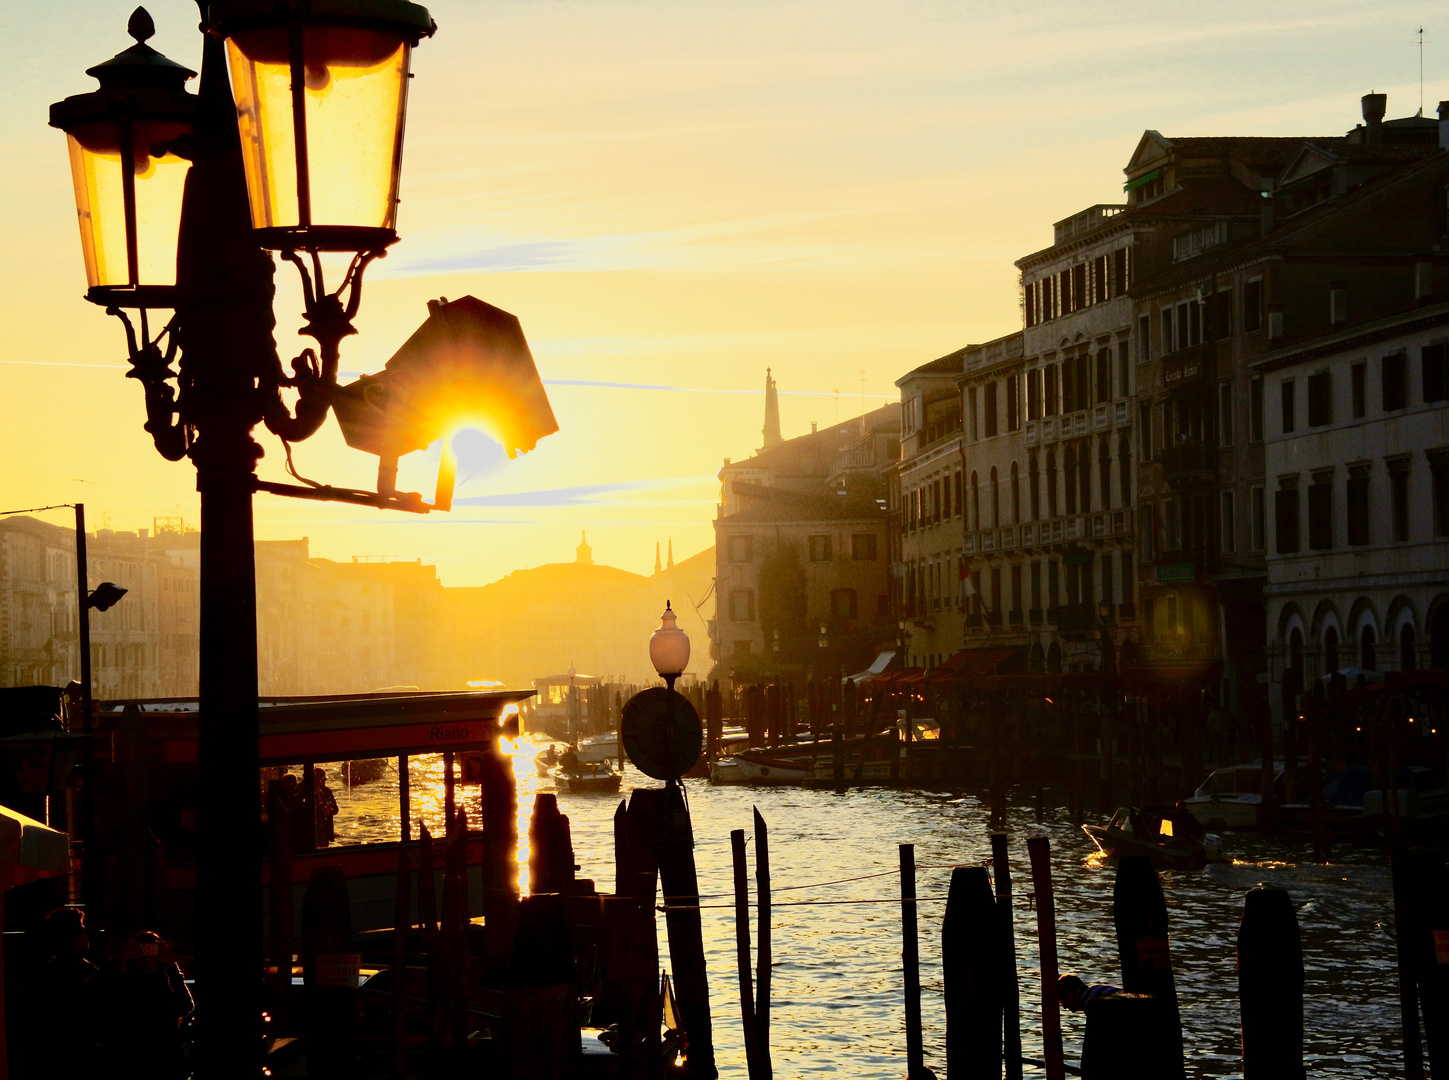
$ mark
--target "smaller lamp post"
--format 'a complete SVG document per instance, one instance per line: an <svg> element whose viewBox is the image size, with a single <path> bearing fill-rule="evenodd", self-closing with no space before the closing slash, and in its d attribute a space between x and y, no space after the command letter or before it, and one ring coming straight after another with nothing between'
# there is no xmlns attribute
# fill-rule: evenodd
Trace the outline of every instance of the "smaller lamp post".
<svg viewBox="0 0 1449 1080"><path fill-rule="evenodd" d="M690 641L686 632L677 626L677 617L667 599L666 608L661 617L661 625L651 635L649 646L650 659L656 671L665 681L668 689L673 690L675 682L688 665L691 649Z"/></svg>

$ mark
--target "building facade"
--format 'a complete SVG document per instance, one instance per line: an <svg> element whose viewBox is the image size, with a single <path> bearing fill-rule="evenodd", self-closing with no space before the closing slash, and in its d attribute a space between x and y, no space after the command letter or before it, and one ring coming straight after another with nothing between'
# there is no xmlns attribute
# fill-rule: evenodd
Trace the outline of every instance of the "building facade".
<svg viewBox="0 0 1449 1080"><path fill-rule="evenodd" d="M1271 510L1266 516L1267 613L1273 708L1280 711L1285 677L1300 687L1336 671L1380 671L1449 666L1449 303L1437 303L1268 352L1253 366L1274 405L1265 416L1265 463Z"/></svg>

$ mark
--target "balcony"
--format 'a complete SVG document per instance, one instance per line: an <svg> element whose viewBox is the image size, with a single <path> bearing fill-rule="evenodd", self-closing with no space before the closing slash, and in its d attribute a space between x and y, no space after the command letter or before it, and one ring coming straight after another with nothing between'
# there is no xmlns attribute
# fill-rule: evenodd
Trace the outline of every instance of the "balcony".
<svg viewBox="0 0 1449 1080"><path fill-rule="evenodd" d="M1195 662L1204 663L1221 659L1218 643L1211 641L1196 641L1185 638L1154 641L1141 643L1138 647L1138 660L1142 662Z"/></svg>
<svg viewBox="0 0 1449 1080"><path fill-rule="evenodd" d="M1217 448L1198 441L1185 441L1162 449L1159 456L1165 480L1174 487L1186 487L1215 480L1217 472Z"/></svg>
<svg viewBox="0 0 1449 1080"><path fill-rule="evenodd" d="M1197 345L1187 346L1165 356L1162 361L1164 385L1169 392L1194 388L1216 376L1217 347L1214 341L1206 341Z"/></svg>
<svg viewBox="0 0 1449 1080"><path fill-rule="evenodd" d="M1126 204L1096 204L1054 224L1054 245L1059 245L1099 227L1126 209Z"/></svg>
<svg viewBox="0 0 1449 1080"><path fill-rule="evenodd" d="M1078 634L1090 632L1097 624L1097 609L1095 604L1085 603L1059 605L1050 611L1052 621L1057 627L1059 632L1065 634Z"/></svg>

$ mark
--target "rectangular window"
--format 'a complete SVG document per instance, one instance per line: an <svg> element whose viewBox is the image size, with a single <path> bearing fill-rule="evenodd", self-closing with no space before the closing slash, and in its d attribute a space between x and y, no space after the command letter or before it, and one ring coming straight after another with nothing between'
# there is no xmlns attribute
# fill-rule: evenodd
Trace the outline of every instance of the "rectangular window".
<svg viewBox="0 0 1449 1080"><path fill-rule="evenodd" d="M964 513L963 498L963 482L962 472L959 470L955 472L953 480L953 493L954 497L953 508L953 516L961 517Z"/></svg>
<svg viewBox="0 0 1449 1080"><path fill-rule="evenodd" d="M1218 422L1219 442L1220 446L1232 446L1234 441L1234 419L1232 385L1226 382L1219 385L1218 402Z"/></svg>
<svg viewBox="0 0 1449 1080"><path fill-rule="evenodd" d="M1084 352L1076 358L1077 393L1076 410L1082 410L1089 408L1091 403L1091 362L1088 353Z"/></svg>
<svg viewBox="0 0 1449 1080"><path fill-rule="evenodd" d="M1324 371L1310 374L1307 381L1308 399L1308 427L1326 426L1332 423L1332 397L1330 372Z"/></svg>
<svg viewBox="0 0 1449 1080"><path fill-rule="evenodd" d="M1423 398L1424 403L1432 403L1449 399L1449 368L1445 368L1449 362L1446 358L1446 345L1441 343L1421 347L1421 374Z"/></svg>
<svg viewBox="0 0 1449 1080"><path fill-rule="evenodd" d="M1030 564L1030 591L1033 608L1043 608L1041 585L1041 564L1035 561Z"/></svg>
<svg viewBox="0 0 1449 1080"><path fill-rule="evenodd" d="M1117 375L1116 398L1127 398L1130 394L1130 344L1127 340L1117 342Z"/></svg>
<svg viewBox="0 0 1449 1080"><path fill-rule="evenodd" d="M1149 462L1153 460L1153 411L1150 403L1142 402L1138 407L1139 457L1142 462Z"/></svg>
<svg viewBox="0 0 1449 1080"><path fill-rule="evenodd" d="M1262 279L1254 279L1245 283L1243 290L1243 329L1245 333L1258 332L1262 327L1263 295L1263 286Z"/></svg>
<svg viewBox="0 0 1449 1080"><path fill-rule="evenodd" d="M1080 264L1072 268L1071 275L1073 302L1073 308L1081 308L1087 306L1090 302L1087 290L1087 268L1085 264Z"/></svg>
<svg viewBox="0 0 1449 1080"><path fill-rule="evenodd" d="M831 615L839 617L855 618L857 614L857 594L855 589L836 589L831 591Z"/></svg>
<svg viewBox="0 0 1449 1080"><path fill-rule="evenodd" d="M753 536L730 536L728 542L728 548L729 562L736 564L746 564L753 561Z"/></svg>
<svg viewBox="0 0 1449 1080"><path fill-rule="evenodd" d="M1281 402L1281 430L1283 434L1292 433L1295 429L1295 383L1292 378L1281 382L1280 386Z"/></svg>
<svg viewBox="0 0 1449 1080"><path fill-rule="evenodd" d="M1024 304L1025 326L1030 328L1036 324L1036 305L1035 290L1032 284L1025 284L1023 289L1024 295Z"/></svg>
<svg viewBox="0 0 1449 1080"><path fill-rule="evenodd" d="M1349 475L1346 492L1347 530L1347 544L1354 546L1361 546L1370 543L1369 470L1368 464L1349 465Z"/></svg>
<svg viewBox="0 0 1449 1080"><path fill-rule="evenodd" d="M853 534L851 540L853 561L874 561L877 557L877 536L871 532L864 534Z"/></svg>
<svg viewBox="0 0 1449 1080"><path fill-rule="evenodd" d="M1186 306L1188 318L1188 345L1198 345L1202 340L1202 305L1195 301L1190 301Z"/></svg>
<svg viewBox="0 0 1449 1080"><path fill-rule="evenodd" d="M1062 379L1062 413L1070 413L1076 409L1076 368L1073 360L1069 358L1063 361L1061 365Z"/></svg>
<svg viewBox="0 0 1449 1080"><path fill-rule="evenodd" d="M1221 549L1224 554L1233 554L1236 547L1236 514L1235 491L1228 489L1221 492L1221 511L1220 515L1221 531Z"/></svg>
<svg viewBox="0 0 1449 1080"><path fill-rule="evenodd" d="M992 381L985 384L982 388L983 397L984 431L985 437L993 437L998 434L997 419L997 402L996 383Z"/></svg>
<svg viewBox="0 0 1449 1080"><path fill-rule="evenodd" d="M1352 414L1354 419L1363 418L1366 414L1366 363L1361 361L1351 365L1351 380Z"/></svg>
<svg viewBox="0 0 1449 1080"><path fill-rule="evenodd" d="M1332 534L1332 504L1333 476L1331 472L1322 472L1315 475L1308 491L1308 540L1310 550L1325 550L1333 547Z"/></svg>
<svg viewBox="0 0 1449 1080"><path fill-rule="evenodd" d="M1113 252L1113 295L1121 295L1127 291L1129 279L1129 265L1128 261L1129 255L1127 248L1121 248Z"/></svg>
<svg viewBox="0 0 1449 1080"><path fill-rule="evenodd" d="M1250 500L1250 550L1261 551L1265 546L1265 490L1263 486L1254 486L1249 490Z"/></svg>
<svg viewBox="0 0 1449 1080"><path fill-rule="evenodd" d="M1389 473L1391 530L1393 541L1402 542L1409 540L1409 480L1410 462L1407 456L1388 459L1386 463Z"/></svg>
<svg viewBox="0 0 1449 1080"><path fill-rule="evenodd" d="M1013 373L1004 379L1006 404L1006 431L1018 431L1021 426L1019 414L1019 377Z"/></svg>
<svg viewBox="0 0 1449 1080"><path fill-rule="evenodd" d="M1041 414L1040 387L1040 368L1034 368L1026 373L1026 408L1028 421L1034 421L1040 418Z"/></svg>
<svg viewBox="0 0 1449 1080"><path fill-rule="evenodd" d="M1044 384L1045 388L1043 402L1045 416L1055 416L1058 412L1059 397L1058 388L1058 367L1055 363L1044 367Z"/></svg>
<svg viewBox="0 0 1449 1080"><path fill-rule="evenodd" d="M1381 357L1381 402L1383 411L1392 411L1405 408L1407 404L1406 355L1401 352Z"/></svg>
<svg viewBox="0 0 1449 1080"><path fill-rule="evenodd" d="M1101 588L1100 603L1105 604L1110 604L1114 602L1115 596L1115 590L1113 578L1113 560L1110 553L1104 553L1101 563Z"/></svg>
<svg viewBox="0 0 1449 1080"><path fill-rule="evenodd" d="M977 399L977 387L969 387L966 394L968 426L968 436L971 441L978 441L980 437L978 422Z"/></svg>
<svg viewBox="0 0 1449 1080"><path fill-rule="evenodd" d="M1111 351L1107 347L1098 351L1096 362L1096 403L1102 403L1111 400Z"/></svg>
<svg viewBox="0 0 1449 1080"><path fill-rule="evenodd" d="M1049 276L1040 281L1041 296L1040 309L1040 317L1043 322L1055 318L1056 310L1054 292L1054 278Z"/></svg>
<svg viewBox="0 0 1449 1080"><path fill-rule="evenodd" d="M1449 536L1449 449L1436 449L1427 452L1430 468L1434 536L1439 537Z"/></svg>
<svg viewBox="0 0 1449 1080"><path fill-rule="evenodd" d="M1160 313L1161 343L1161 354L1171 353L1174 349L1173 330L1174 322L1173 309L1169 307L1163 307Z"/></svg>
<svg viewBox="0 0 1449 1080"><path fill-rule="evenodd" d="M1058 602L1060 585L1059 581L1060 577L1059 562L1054 559L1048 565L1047 596L1047 602L1044 606L1048 608L1055 608Z"/></svg>
<svg viewBox="0 0 1449 1080"><path fill-rule="evenodd" d="M1023 609L1022 582L1022 564L1016 563L1011 566L1011 610L1019 612Z"/></svg>
<svg viewBox="0 0 1449 1080"><path fill-rule="evenodd" d="M809 536L809 557L811 562L823 562L832 560L832 537L827 534Z"/></svg>
<svg viewBox="0 0 1449 1080"><path fill-rule="evenodd" d="M753 621L755 617L754 596L753 590L747 589L735 589L730 592L730 616L733 621Z"/></svg>
<svg viewBox="0 0 1449 1080"><path fill-rule="evenodd" d="M1299 551L1299 519L1300 511L1296 477L1281 479L1279 490L1275 492L1275 518L1276 550L1278 554L1291 554Z"/></svg>
<svg viewBox="0 0 1449 1080"><path fill-rule="evenodd" d="M1139 317L1138 324L1138 350L1137 363L1142 364L1149 362L1151 358L1150 351L1150 315L1144 314Z"/></svg>
<svg viewBox="0 0 1449 1080"><path fill-rule="evenodd" d="M1162 504L1163 512L1163 535L1162 540L1164 552L1171 552L1180 550L1181 546L1179 508L1178 500L1172 499L1165 499Z"/></svg>
<svg viewBox="0 0 1449 1080"><path fill-rule="evenodd" d="M1264 380L1260 377L1255 377L1250 380L1249 389L1249 439L1253 442L1263 442L1264 398Z"/></svg>

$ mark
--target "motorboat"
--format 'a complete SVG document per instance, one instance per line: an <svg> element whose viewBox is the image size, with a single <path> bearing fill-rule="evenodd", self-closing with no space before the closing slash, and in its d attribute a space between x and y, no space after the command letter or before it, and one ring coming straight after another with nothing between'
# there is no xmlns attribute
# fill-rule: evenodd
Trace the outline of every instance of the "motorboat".
<svg viewBox="0 0 1449 1080"><path fill-rule="evenodd" d="M568 765L560 764L549 773L558 792L570 794L597 793L618 793L623 775L605 762L587 762L577 761Z"/></svg>
<svg viewBox="0 0 1449 1080"><path fill-rule="evenodd" d="M786 752L777 754L767 750L744 750L710 763L709 768L711 781L718 784L783 784L800 783L810 778L813 773L810 758Z"/></svg>
<svg viewBox="0 0 1449 1080"><path fill-rule="evenodd" d="M1253 761L1248 763L1222 767L1213 771L1194 793L1185 800L1186 807L1199 824L1206 828L1249 829L1256 827L1262 799L1262 761ZM1281 784L1284 772L1283 762L1274 761L1272 765L1274 786Z"/></svg>
<svg viewBox="0 0 1449 1080"><path fill-rule="evenodd" d="M1222 840L1217 834L1205 833L1190 812L1159 808L1137 808L1123 807L1118 809L1106 825L1083 824L1082 828L1105 856L1114 859L1127 855L1147 855L1159 869L1199 870L1209 862L1222 860Z"/></svg>

